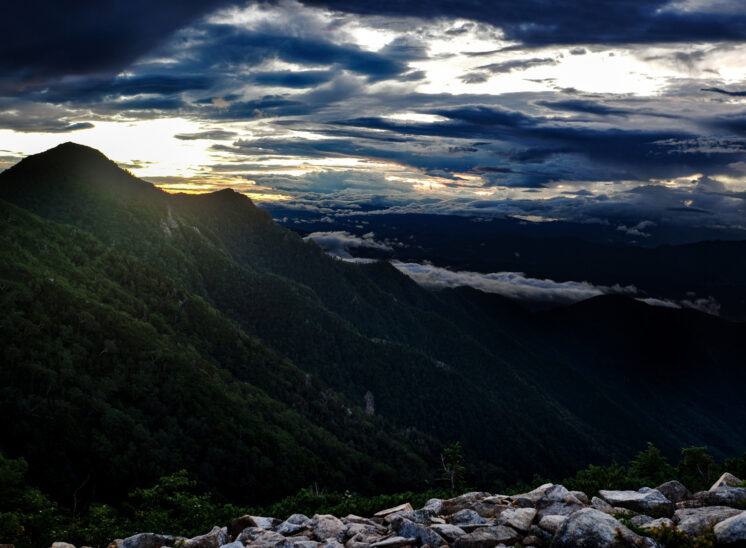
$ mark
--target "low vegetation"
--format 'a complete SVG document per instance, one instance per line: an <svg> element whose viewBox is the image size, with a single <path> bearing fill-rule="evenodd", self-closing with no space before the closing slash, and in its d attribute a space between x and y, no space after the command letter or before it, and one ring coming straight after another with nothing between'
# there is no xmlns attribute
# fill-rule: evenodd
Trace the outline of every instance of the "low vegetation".
<svg viewBox="0 0 746 548"><path fill-rule="evenodd" d="M26 477L27 465L23 459L9 459L0 455L0 541L14 544L19 548L31 548L63 538L80 545L105 546L112 538L122 538L144 530L191 536L199 535L219 523L229 523L232 518L245 514L287 517L294 513L370 516L381 509L409 502L416 508L422 507L429 498L449 498L455 493L450 487L450 477L444 477L439 488L426 491L366 496L350 492L330 492L315 485L303 489L272 504L241 506L217 501L215 496L200 490L196 482L183 470L162 478L151 488L136 488L120 501L112 504L95 503L83 508L62 507L29 483ZM626 464L592 465L561 482L567 487L595 495L601 489L634 489L675 479L696 490L705 489L725 470L743 477L746 473L746 455L720 462L713 460L704 447L693 447L682 450L680 460L674 466L650 443L647 448ZM705 548L711 540L708 536L693 539L672 528L662 528L651 533L640 530L626 520L621 521L630 528L665 543L666 547ZM537 486L520 483L504 490L504 494L515 494ZM454 458L453 445L443 452ZM535 482L545 483L548 479L536 477Z"/></svg>

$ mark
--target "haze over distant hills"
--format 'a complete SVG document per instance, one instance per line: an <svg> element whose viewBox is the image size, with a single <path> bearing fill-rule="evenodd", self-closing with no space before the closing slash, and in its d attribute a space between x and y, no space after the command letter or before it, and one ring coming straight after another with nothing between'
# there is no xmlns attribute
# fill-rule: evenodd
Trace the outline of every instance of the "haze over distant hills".
<svg viewBox="0 0 746 548"><path fill-rule="evenodd" d="M28 158L0 174L0 279L5 316L0 328L3 351L0 451L29 459L34 480L62 498L78 488L85 497L117 497L126 489L185 466L219 493L237 500L269 500L315 482L329 488L374 492L430 485L442 446L460 440L472 462L475 482L496 487L532 473L565 474L586 463L622 458L651 440L669 455L688 445L708 445L717 456L734 455L746 449L743 356L744 325L688 308L653 307L624 295L603 295L566 307L534 313L507 299L465 287L428 291L385 261L360 264L331 258L322 248L278 224L243 195L227 190L201 195L169 194L123 171L93 148L67 143ZM390 246L389 256L476 269L510 264L511 249L480 265L473 251L455 240L435 244L418 233L418 246ZM532 275L563 266L571 280L592 254L609 248L580 243L577 262L559 256L577 242L568 239L553 251L535 239L520 243L534 253ZM634 266L651 264L645 249L622 248L620 256L636 258L614 283L638 283L647 291L659 290L676 263L662 259L658 271L644 273ZM672 248L674 254L723 248L723 258L741 242ZM582 278L607 284L615 267L602 265ZM717 280L693 289L714 296ZM700 274L682 272L681 290ZM498 251L506 240L495 237L488 250ZM376 237L387 238L383 225L375 225Z"/></svg>
<svg viewBox="0 0 746 548"><path fill-rule="evenodd" d="M690 307L740 321L746 320L746 288L742 282L746 277L746 235L742 231L678 227L645 227L641 230L598 224L585 224L560 221L534 222L512 218L487 218L445 215L360 213L327 215L275 208L269 210L280 223L323 246L332 254L340 256L384 259L420 265L416 270L411 264L400 267L420 281L435 287L446 287L459 283L520 299L530 306L575 302L594 295L622 293L662 305ZM521 273L510 278L505 273Z"/></svg>

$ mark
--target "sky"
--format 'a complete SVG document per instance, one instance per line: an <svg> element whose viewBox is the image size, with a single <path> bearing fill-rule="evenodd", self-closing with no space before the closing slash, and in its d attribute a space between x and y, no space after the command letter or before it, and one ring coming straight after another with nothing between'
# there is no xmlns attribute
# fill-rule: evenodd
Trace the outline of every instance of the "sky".
<svg viewBox="0 0 746 548"><path fill-rule="evenodd" d="M646 227L662 224L746 228L746 4L741 0L520 0L411 0L332 0L256 2L173 0L41 2L32 0L5 7L0 27L0 169L67 140L93 146L135 174L170 191L203 192L231 186L263 205L302 209L328 215L367 212L422 212L618 224L643 235Z"/></svg>

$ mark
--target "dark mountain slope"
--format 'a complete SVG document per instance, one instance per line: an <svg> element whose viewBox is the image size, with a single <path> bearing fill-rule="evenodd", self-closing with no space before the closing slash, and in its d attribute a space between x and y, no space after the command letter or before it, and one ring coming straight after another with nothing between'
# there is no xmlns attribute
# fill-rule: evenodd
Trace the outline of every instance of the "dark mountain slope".
<svg viewBox="0 0 746 548"><path fill-rule="evenodd" d="M615 435L625 438L630 430L644 432L672 454L680 447L691 445L710 445L717 454L726 455L739 453L746 443L746 408L743 404L743 387L746 383L746 366L742 341L746 339L746 326L692 310L650 306L628 297L615 295L596 297L571 306L545 312L530 312L501 297L466 288L439 292L442 299L452 302L454 312L466 308L470 312L458 318L459 323L484 334L479 340L487 340L495 323L501 326L508 337L492 339L495 352L509 352L515 356L531 357L523 366L532 370L537 383L576 415L598 428L614 426Z"/></svg>
<svg viewBox="0 0 746 548"><path fill-rule="evenodd" d="M27 457L35 480L66 501L78 487L81 502L92 496L107 500L184 466L230 500L249 502L273 499L316 482L339 489L354 488L372 493L408 485L421 488L429 477L429 462L437 458L430 442L413 431L403 436L379 418L366 417L363 412L262 345L198 297L133 257L108 248L81 230L41 220L16 207L0 201L0 297L4 313L0 329L3 366L0 370L0 448L5 454Z"/></svg>
<svg viewBox="0 0 746 548"><path fill-rule="evenodd" d="M477 458L495 460L514 473L531 473L535 467L512 449L516 446L534 448L555 444L576 446L581 439L583 459L600 458L608 449L596 441L600 433L586 427L583 423L454 324L430 310L400 304L355 267L326 257L316 245L303 243L297 235L273 223L266 214L256 209L248 198L229 191L200 196L169 195L157 190L124 192L118 199L118 182L129 177L94 150L68 143L39 155L29 157L0 175L0 193L59 222L71 223L132 254L186 286L306 370L361 403L367 390L374 394L377 412L405 427L414 426L448 440L461 439ZM578 450L568 448L568 453L547 451L540 464L558 472L574 468ZM410 282L409 289L427 302L433 296ZM52 204L37 196L40 189L54 188ZM86 162L63 162L68 154L88 157ZM480 431L464 430L464 423L480 422ZM79 201L95 212L77 215ZM511 446L496 445L495 440L511 438ZM524 417L520 406L530 406L534 412ZM135 216L136 232L126 223Z"/></svg>

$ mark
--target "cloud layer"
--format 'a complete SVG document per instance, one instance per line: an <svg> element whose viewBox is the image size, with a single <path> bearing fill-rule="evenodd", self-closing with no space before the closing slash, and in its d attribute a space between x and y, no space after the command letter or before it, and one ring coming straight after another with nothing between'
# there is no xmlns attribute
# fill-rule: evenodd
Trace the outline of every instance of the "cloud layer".
<svg viewBox="0 0 746 548"><path fill-rule="evenodd" d="M614 294L624 294L635 298L652 306L659 306L675 308L690 308L715 315L719 314L720 306L712 297L677 301L644 296L632 285L599 286L583 281L566 281L560 282L549 279L541 279L531 278L520 272L506 272L484 273L452 270L428 264L392 261L392 265L424 287L435 290L467 286L488 293L492 293L520 301L530 301L566 305L601 295Z"/></svg>
<svg viewBox="0 0 746 548"><path fill-rule="evenodd" d="M326 215L359 211L450 213L487 216L513 215L607 223L620 228L632 241L646 238L641 224L739 229L745 226L746 164L746 14L741 3L655 0L546 3L542 0L522 2L353 2L335 0L232 3L216 2L77 4L40 10L33 2L13 5L1 24L7 46L0 51L0 147L12 159L71 138L95 146L110 142L108 155L170 189L210 190L228 185L264 202L280 202ZM170 135L152 128L172 125Z"/></svg>

